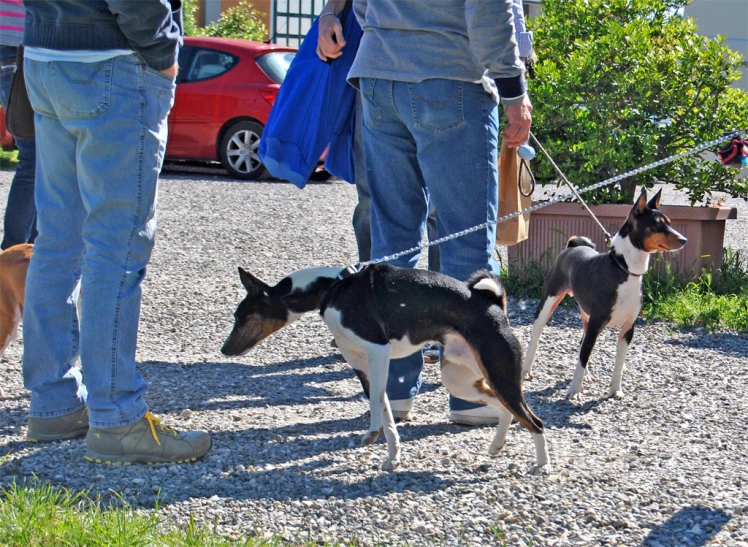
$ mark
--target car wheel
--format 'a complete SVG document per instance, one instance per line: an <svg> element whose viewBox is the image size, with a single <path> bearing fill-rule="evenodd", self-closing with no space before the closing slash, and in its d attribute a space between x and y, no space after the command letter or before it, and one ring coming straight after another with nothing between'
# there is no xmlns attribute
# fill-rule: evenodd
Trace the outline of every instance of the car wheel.
<svg viewBox="0 0 748 547"><path fill-rule="evenodd" d="M260 123L251 121L242 121L234 124L226 131L221 141L219 149L220 162L232 177L243 180L262 180L268 177L269 173L260 160L258 153L260 138L264 129Z"/></svg>

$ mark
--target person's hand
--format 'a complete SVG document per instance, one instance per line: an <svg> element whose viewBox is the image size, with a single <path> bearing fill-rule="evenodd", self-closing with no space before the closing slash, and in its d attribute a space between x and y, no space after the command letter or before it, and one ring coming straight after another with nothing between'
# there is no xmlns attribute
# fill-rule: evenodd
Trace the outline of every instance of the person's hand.
<svg viewBox="0 0 748 547"><path fill-rule="evenodd" d="M168 77L175 80L178 73L178 62L175 61L175 62L170 68L160 71L163 74Z"/></svg>
<svg viewBox="0 0 748 547"><path fill-rule="evenodd" d="M526 95L525 98L520 102L508 105L504 105L504 112L507 118L507 124L504 130L501 134L502 139L506 142L509 147L514 148L518 147L528 141L532 120L531 113L533 108L529 99Z"/></svg>
<svg viewBox="0 0 748 547"><path fill-rule="evenodd" d="M325 62L329 59L335 59L342 55L342 50L346 43L343 34L343 29L339 19L331 15L319 18L318 41L316 52L319 58Z"/></svg>

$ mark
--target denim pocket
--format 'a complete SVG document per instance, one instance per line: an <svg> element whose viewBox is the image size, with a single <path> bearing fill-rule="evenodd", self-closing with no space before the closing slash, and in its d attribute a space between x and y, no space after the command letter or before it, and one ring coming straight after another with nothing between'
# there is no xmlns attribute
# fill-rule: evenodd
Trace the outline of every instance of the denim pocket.
<svg viewBox="0 0 748 547"><path fill-rule="evenodd" d="M376 123L382 119L383 115L381 110L374 102L374 95L375 85L377 80L372 78L361 78L359 84L363 102L363 114L362 118L364 123L368 128L372 128Z"/></svg>
<svg viewBox="0 0 748 547"><path fill-rule="evenodd" d="M443 132L459 126L464 122L463 99L463 82L443 79L431 79L415 84L408 84L414 125L420 128L435 132Z"/></svg>
<svg viewBox="0 0 748 547"><path fill-rule="evenodd" d="M113 58L99 62L89 63L60 61L52 64L56 68L55 81L56 91L61 107L76 117L98 117L109 108L111 97Z"/></svg>

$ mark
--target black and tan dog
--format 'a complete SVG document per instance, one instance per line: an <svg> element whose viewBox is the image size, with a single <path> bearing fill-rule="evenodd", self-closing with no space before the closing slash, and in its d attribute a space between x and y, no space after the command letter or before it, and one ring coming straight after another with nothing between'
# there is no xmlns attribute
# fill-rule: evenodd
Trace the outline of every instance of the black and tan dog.
<svg viewBox="0 0 748 547"><path fill-rule="evenodd" d="M248 294L235 311L235 324L222 349L223 354L234 356L244 354L263 339L308 312L318 310L333 334L343 356L359 377L370 400L371 425L361 444L372 444L383 432L388 444L388 456L382 468L386 470L395 469L400 462L400 441L385 390L390 359L411 355L430 342L443 344L442 382L452 395L471 401L491 405L501 411L498 428L488 453L495 454L503 447L513 417L531 432L534 441L537 460L530 473L547 472L550 466L543 425L526 404L522 391L521 346L511 330L506 315L506 297L498 278L487 272L478 272L465 284L440 273L375 264L348 275L341 275L341 269L311 269L294 272L271 287L240 268L238 273Z"/></svg>
<svg viewBox="0 0 748 547"><path fill-rule="evenodd" d="M584 332L577 368L567 394L568 398L579 398L591 352L600 333L605 326L621 326L613 374L608 396L619 398L623 397L621 382L626 353L633 336L635 322L641 309L641 295L642 275L648 270L650 254L678 250L686 244L686 238L672 228L670 219L658 209L661 190L647 203L647 191L643 190L612 242L610 251L602 253L595 250L594 245L588 238L574 236L570 239L566 249L561 252L545 280L542 297L535 314L531 338L525 358L523 374L529 377L541 332L558 305L567 294L575 296L581 312Z"/></svg>

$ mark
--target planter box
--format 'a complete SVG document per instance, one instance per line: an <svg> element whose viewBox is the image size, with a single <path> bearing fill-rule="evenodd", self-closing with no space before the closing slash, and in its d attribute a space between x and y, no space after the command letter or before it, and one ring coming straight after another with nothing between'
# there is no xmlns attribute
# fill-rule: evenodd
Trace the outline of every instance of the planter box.
<svg viewBox="0 0 748 547"><path fill-rule="evenodd" d="M664 206L658 208L671 219L673 228L685 236L689 240L683 249L674 253L663 253L664 260L670 262L673 270L691 278L698 277L703 269L714 272L720 267L721 262L726 220L737 218L737 209L727 207ZM584 208L577 203L555 203L531 214L529 238L515 246L508 247L508 256L510 267L521 267L529 261L539 261L544 267L549 268L559 253L564 249L569 238L574 235L586 236L595 242L599 251L604 251L607 247L601 230ZM604 204L590 207L609 233L614 237L633 206L625 204Z"/></svg>

